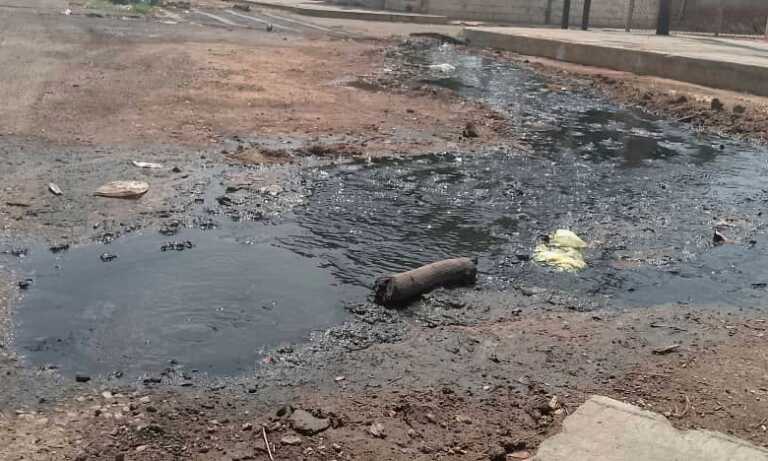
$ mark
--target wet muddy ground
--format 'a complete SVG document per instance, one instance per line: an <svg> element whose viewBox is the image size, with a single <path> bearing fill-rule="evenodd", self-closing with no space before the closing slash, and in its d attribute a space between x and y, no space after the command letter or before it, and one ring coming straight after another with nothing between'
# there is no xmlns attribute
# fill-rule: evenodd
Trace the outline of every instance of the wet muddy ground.
<svg viewBox="0 0 768 461"><path fill-rule="evenodd" d="M2 210L5 225L0 256L11 314L2 352L2 418L14 418L18 428L0 433L8 448L40 459L66 457L149 459L247 459L265 457L260 427L265 426L279 459L480 459L501 445L507 453L531 452L590 392L611 395L666 414L679 426L723 430L765 446L764 317L762 298L766 288L762 181L768 170L763 146L693 131L687 125L616 104L592 87L565 86L520 61L431 41L410 41L383 49L383 65L351 81L360 92L427 95L484 107L487 118L472 120L482 138L472 141L453 131L454 140L429 154L370 155L329 140L318 143L299 137L231 137L215 148L151 147L70 147L53 155L45 142L10 135L0 138L7 187ZM480 278L475 289L438 290L403 311L386 310L367 301L375 277L451 256L479 256ZM571 228L588 242L586 270L577 274L553 272L530 261L534 245L557 228ZM89 193L108 179L127 175L151 182L151 192L136 201L93 200ZM293 444L286 402L328 419L331 429ZM54 175L65 197L18 193ZM127 161L136 156L165 165L158 171L138 170Z"/></svg>

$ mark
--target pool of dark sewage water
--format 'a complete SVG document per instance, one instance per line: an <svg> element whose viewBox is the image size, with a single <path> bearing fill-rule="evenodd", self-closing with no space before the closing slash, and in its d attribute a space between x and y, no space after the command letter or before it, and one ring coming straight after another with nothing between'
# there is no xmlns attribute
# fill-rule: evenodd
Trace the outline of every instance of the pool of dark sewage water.
<svg viewBox="0 0 768 461"><path fill-rule="evenodd" d="M506 112L532 147L531 151L501 150L467 155L457 152L411 158L397 158L304 168L301 174L309 195L307 202L282 219L283 224L230 223L212 232L186 230L172 239L193 241L194 249L160 252L168 238L151 232L119 239L108 245L85 246L55 255L34 249L20 266L35 279L17 309L15 334L18 347L34 364L53 364L70 373L77 371L108 373L119 369L131 375L164 368L172 358L184 367L214 374L232 374L254 369L263 350L284 342L301 341L310 331L337 324L346 317L342 304L363 302L373 278L384 273L402 270L445 257L471 255L480 256L481 285L489 288L538 287L567 296L573 309L687 303L732 308L763 308L768 281L768 257L763 209L768 199L768 157L763 149L725 139L700 135L674 123L615 106L586 91L549 91L544 80L524 67L442 46L403 51L416 66L447 62L457 67L450 77L425 71L424 81L451 86L468 97L482 99ZM577 274L557 273L529 261L537 240L558 228L571 228L591 244L587 254L589 268ZM711 234L717 225L733 243L714 247ZM115 261L103 263L99 256L106 251L120 255Z"/></svg>

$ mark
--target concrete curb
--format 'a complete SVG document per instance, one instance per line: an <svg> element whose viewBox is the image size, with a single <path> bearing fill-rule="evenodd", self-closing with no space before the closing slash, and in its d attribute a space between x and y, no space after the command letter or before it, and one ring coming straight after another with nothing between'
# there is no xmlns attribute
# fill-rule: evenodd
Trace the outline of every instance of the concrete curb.
<svg viewBox="0 0 768 461"><path fill-rule="evenodd" d="M310 8L271 2L255 0L243 0L247 3L261 7L277 9L287 11L306 16L325 18L348 19L370 21L395 22L427 24L448 24L450 20L446 17L442 16L423 15L402 13L397 13L370 11L352 10Z"/></svg>
<svg viewBox="0 0 768 461"><path fill-rule="evenodd" d="M607 461L722 461L768 461L768 450L720 433L700 430L679 431L663 416L603 396L593 396L564 420L561 432L544 441L540 446L533 461L565 461L584 460Z"/></svg>
<svg viewBox="0 0 768 461"><path fill-rule="evenodd" d="M630 72L641 75L649 75L672 79L716 88L750 93L761 96L768 96L768 71L765 67L736 63L632 49L577 43L484 30L480 28L465 28L464 35L471 45L511 51L526 55L543 57L572 63Z"/></svg>

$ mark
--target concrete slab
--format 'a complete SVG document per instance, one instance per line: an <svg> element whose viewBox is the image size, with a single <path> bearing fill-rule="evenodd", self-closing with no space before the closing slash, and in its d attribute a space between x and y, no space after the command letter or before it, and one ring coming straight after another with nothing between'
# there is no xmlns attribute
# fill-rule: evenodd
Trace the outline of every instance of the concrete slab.
<svg viewBox="0 0 768 461"><path fill-rule="evenodd" d="M543 442L534 458L535 461L562 461L585 460L616 461L762 461L768 460L768 450L756 447L747 442L718 433L707 431L677 431L663 416L605 397L595 395L564 420L562 432Z"/></svg>
<svg viewBox="0 0 768 461"><path fill-rule="evenodd" d="M631 72L642 75L652 75L717 88L768 96L768 41L691 35L678 35L662 37L645 33L630 33L612 30L600 30L588 31L541 28L499 27L472 27L465 29L465 35L472 45L512 51L527 55L544 57L573 63Z"/></svg>
<svg viewBox="0 0 768 461"><path fill-rule="evenodd" d="M331 5L321 1L313 0L243 0L244 2L269 8L279 9L307 16L329 18L361 20L391 22L399 22L429 24L449 24L449 19L444 16L422 14L393 12L378 10L372 10L360 8L350 8L341 6Z"/></svg>

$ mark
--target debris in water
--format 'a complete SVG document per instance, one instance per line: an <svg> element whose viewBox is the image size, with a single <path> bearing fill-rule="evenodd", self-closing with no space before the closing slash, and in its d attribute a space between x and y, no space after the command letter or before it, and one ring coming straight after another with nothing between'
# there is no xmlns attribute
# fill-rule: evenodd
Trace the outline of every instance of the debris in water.
<svg viewBox="0 0 768 461"><path fill-rule="evenodd" d="M13 256L18 257L24 257L28 255L29 253L29 249L27 248L15 248L10 250L10 254Z"/></svg>
<svg viewBox="0 0 768 461"><path fill-rule="evenodd" d="M720 245L724 244L728 242L728 240L720 231L716 230L715 229L713 237L713 241L714 245Z"/></svg>
<svg viewBox="0 0 768 461"><path fill-rule="evenodd" d="M183 251L186 249L190 249L194 247L194 244L190 241L179 241L177 242L169 242L161 246L161 251L165 252L171 250L179 251Z"/></svg>
<svg viewBox="0 0 768 461"><path fill-rule="evenodd" d="M583 251L587 245L578 235L569 230L559 229L549 239L549 243L543 243L536 246L534 250L534 261L554 268L559 271L565 271L572 272L584 269L587 265L584 260Z"/></svg>
<svg viewBox="0 0 768 461"><path fill-rule="evenodd" d="M118 258L118 255L104 252L100 257L101 261L104 262L110 262Z"/></svg>
<svg viewBox="0 0 768 461"><path fill-rule="evenodd" d="M132 161L132 164L136 167L140 168L153 169L162 169L163 165L159 163L148 162L138 161Z"/></svg>
<svg viewBox="0 0 768 461"><path fill-rule="evenodd" d="M49 183L48 186L49 191L54 194L54 195L59 196L63 195L63 191L61 189L57 184L53 183Z"/></svg>
<svg viewBox="0 0 768 461"><path fill-rule="evenodd" d="M114 198L132 198L139 197L146 193L149 188L149 184L141 181L114 181L101 186L95 193L95 195L100 196Z"/></svg>
<svg viewBox="0 0 768 461"><path fill-rule="evenodd" d="M58 244L54 245L49 248L50 251L55 254L64 251L68 250L71 246L67 243L61 243L63 244Z"/></svg>
<svg viewBox="0 0 768 461"><path fill-rule="evenodd" d="M283 192L284 190L281 185L275 184L273 184L268 186L262 187L258 191L263 194L266 193L272 196L276 196Z"/></svg>
<svg viewBox="0 0 768 461"><path fill-rule="evenodd" d="M477 275L476 260L471 258L456 258L436 262L405 272L382 277L376 280L374 289L376 303L386 306L397 306L402 305L422 294L442 286L468 285L475 282Z"/></svg>
<svg viewBox="0 0 768 461"><path fill-rule="evenodd" d="M451 73L455 71L456 67L450 64L446 63L441 63L443 64L437 64L431 65L428 67L432 70L434 70L439 71L445 73Z"/></svg>
<svg viewBox="0 0 768 461"><path fill-rule="evenodd" d="M269 23L268 25L267 23L266 30L268 32L272 32L273 30L273 24Z"/></svg>
<svg viewBox="0 0 768 461"><path fill-rule="evenodd" d="M28 278L18 282L18 285L20 289L25 290L29 288L32 284L34 279Z"/></svg>
<svg viewBox="0 0 768 461"><path fill-rule="evenodd" d="M68 8L64 10L63 9L62 14L66 16L70 16L72 14L72 10L69 8Z"/></svg>

